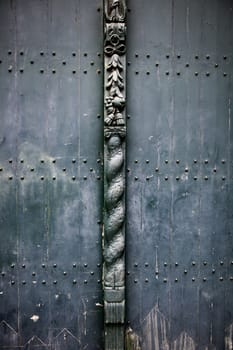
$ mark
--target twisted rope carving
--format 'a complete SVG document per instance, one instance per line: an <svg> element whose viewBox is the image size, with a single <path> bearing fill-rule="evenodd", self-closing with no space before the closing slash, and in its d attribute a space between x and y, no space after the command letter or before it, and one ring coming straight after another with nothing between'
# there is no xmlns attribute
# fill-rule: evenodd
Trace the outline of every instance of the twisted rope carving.
<svg viewBox="0 0 233 350"><path fill-rule="evenodd" d="M124 228L125 214L124 191L125 186L124 171L124 158L123 139L124 135L119 132L107 134L106 139L105 177L105 228L104 226L105 234L105 247L104 251L105 269L105 287L124 287L124 257L125 241Z"/></svg>

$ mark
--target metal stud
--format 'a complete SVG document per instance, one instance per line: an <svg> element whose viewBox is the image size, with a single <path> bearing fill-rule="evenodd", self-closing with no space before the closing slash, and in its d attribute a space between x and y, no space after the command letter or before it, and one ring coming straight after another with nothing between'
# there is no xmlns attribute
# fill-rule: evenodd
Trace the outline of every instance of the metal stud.
<svg viewBox="0 0 233 350"><path fill-rule="evenodd" d="M65 272L64 270L63 275L66 276L67 274L66 270Z"/></svg>
<svg viewBox="0 0 233 350"><path fill-rule="evenodd" d="M175 282L178 282L178 278L175 278Z"/></svg>
<svg viewBox="0 0 233 350"><path fill-rule="evenodd" d="M195 278L193 276L192 279L193 283L195 280Z"/></svg>
<svg viewBox="0 0 233 350"><path fill-rule="evenodd" d="M74 279L73 282L73 284L77 284L77 280Z"/></svg>
<svg viewBox="0 0 233 350"><path fill-rule="evenodd" d="M46 283L46 281L44 280L42 280L42 284L45 285Z"/></svg>
<svg viewBox="0 0 233 350"><path fill-rule="evenodd" d="M186 273L188 272L186 268L184 271L184 274L188 274Z"/></svg>
<svg viewBox="0 0 233 350"><path fill-rule="evenodd" d="M223 277L220 277L219 280L222 281L223 281Z"/></svg>
<svg viewBox="0 0 233 350"><path fill-rule="evenodd" d="M165 283L167 283L167 278L164 278L163 281Z"/></svg>
<svg viewBox="0 0 233 350"><path fill-rule="evenodd" d="M205 276L203 279L203 280L205 283L207 279L206 278Z"/></svg>
<svg viewBox="0 0 233 350"><path fill-rule="evenodd" d="M149 282L148 278L146 278L145 281L147 284Z"/></svg>

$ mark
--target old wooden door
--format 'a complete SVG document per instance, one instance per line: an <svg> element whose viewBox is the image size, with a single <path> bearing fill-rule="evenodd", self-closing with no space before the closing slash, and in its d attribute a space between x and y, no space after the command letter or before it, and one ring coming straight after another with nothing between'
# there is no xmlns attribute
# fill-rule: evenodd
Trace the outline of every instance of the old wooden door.
<svg viewBox="0 0 233 350"><path fill-rule="evenodd" d="M233 350L233 211L232 141L233 5L231 0L127 0L127 17L124 0L1 0L0 5L0 218L1 241L0 249L0 349L75 350L88 349L125 350ZM111 217L117 220L116 232L111 233ZM111 249L112 237L117 239ZM103 33L103 21L105 25L105 40ZM111 190L116 186L116 196Z"/></svg>
<svg viewBox="0 0 233 350"><path fill-rule="evenodd" d="M26 0L20 1L0 1L0 101L1 106L0 161L1 192L0 197L1 242L0 249L1 277L0 300L0 349L102 349L102 326L101 245L102 185L102 139L101 135L102 121L102 50L103 42L101 1Z"/></svg>
<svg viewBox="0 0 233 350"><path fill-rule="evenodd" d="M233 199L232 147L233 137L232 129L233 27L233 2L226 0L197 1L181 0L150 1L128 0L128 54L127 104L128 109L127 142L128 173L127 178L127 317L129 324L129 338L140 344L143 350L186 349L232 349L233 309L233 227L232 215Z"/></svg>

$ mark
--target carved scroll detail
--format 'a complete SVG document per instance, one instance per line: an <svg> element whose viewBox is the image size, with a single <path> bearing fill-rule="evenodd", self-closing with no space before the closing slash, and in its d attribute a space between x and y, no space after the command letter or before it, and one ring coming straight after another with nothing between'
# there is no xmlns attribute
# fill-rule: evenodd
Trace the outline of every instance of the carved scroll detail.
<svg viewBox="0 0 233 350"><path fill-rule="evenodd" d="M126 10L125 1L115 0L105 0L105 30L104 53L105 76L104 81L104 101L105 105L104 114L104 173L105 177L104 190L104 250L103 254L104 260L103 277L104 291L105 323L105 350L124 350L124 344L125 297L125 143L126 139L125 114L126 96L125 91L126 81L126 26L125 22Z"/></svg>

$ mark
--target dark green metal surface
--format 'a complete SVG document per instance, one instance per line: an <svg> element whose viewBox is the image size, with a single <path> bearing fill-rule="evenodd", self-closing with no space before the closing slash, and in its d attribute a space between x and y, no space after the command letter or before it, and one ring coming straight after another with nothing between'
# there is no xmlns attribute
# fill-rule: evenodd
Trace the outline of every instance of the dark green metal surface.
<svg viewBox="0 0 233 350"><path fill-rule="evenodd" d="M170 349L232 349L233 307L233 234L232 209L233 205L232 166L232 125L233 21L232 1L192 1L180 0L152 1L128 0L128 58L127 96L128 123L127 149L128 167L127 190L127 295L128 343L134 344L133 349L153 350Z"/></svg>
<svg viewBox="0 0 233 350"><path fill-rule="evenodd" d="M101 272L102 158L102 48L103 44L101 2L92 0L78 1L49 0L11 1L0 1L0 117L1 121L0 140L0 228L1 232L0 263L0 348L45 349L102 349L102 328L103 318Z"/></svg>

